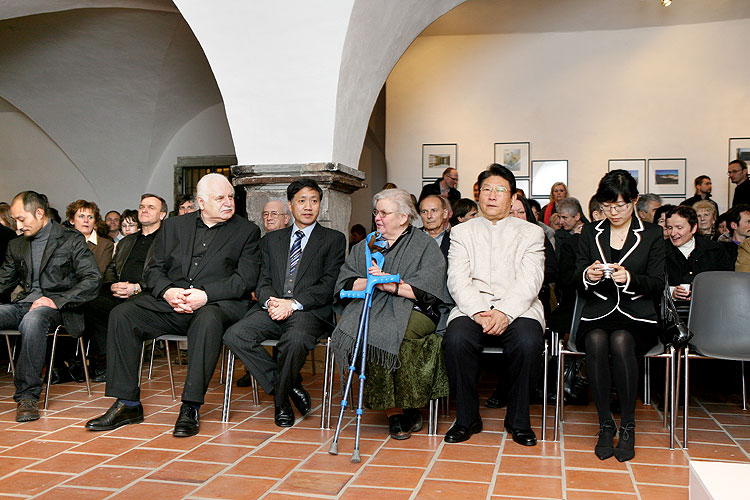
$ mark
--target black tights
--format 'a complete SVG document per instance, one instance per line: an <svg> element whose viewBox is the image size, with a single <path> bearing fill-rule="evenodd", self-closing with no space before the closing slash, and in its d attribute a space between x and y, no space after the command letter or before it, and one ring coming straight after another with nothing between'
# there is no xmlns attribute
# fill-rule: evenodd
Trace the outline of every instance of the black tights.
<svg viewBox="0 0 750 500"><path fill-rule="evenodd" d="M621 426L634 421L635 402L637 393L638 371L634 337L627 330L615 330L610 333L602 329L595 329L586 333L585 341L587 372L594 397L600 424L611 420L610 401L610 369L609 356L612 356L612 371L620 402L621 412Z"/></svg>

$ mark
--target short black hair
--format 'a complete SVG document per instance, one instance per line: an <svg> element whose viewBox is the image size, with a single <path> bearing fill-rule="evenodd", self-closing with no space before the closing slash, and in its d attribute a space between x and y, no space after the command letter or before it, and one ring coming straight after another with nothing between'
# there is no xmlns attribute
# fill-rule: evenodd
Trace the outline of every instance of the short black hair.
<svg viewBox="0 0 750 500"><path fill-rule="evenodd" d="M176 196L175 201L175 205L178 209L183 203L190 202L195 204L197 200L195 194L180 194Z"/></svg>
<svg viewBox="0 0 750 500"><path fill-rule="evenodd" d="M477 204L474 200L466 198L462 198L455 201L452 206L453 214L450 220L451 227L452 226L459 224L458 217L464 217L473 210L478 210Z"/></svg>
<svg viewBox="0 0 750 500"><path fill-rule="evenodd" d="M654 223L658 222L658 221L662 214L666 214L672 209L676 206L672 204L665 204L656 209L654 213Z"/></svg>
<svg viewBox="0 0 750 500"><path fill-rule="evenodd" d="M636 200L639 194L637 186L637 182L630 173L623 169L617 169L607 173L600 181L595 196L600 203L616 202L620 195L626 203L630 203Z"/></svg>
<svg viewBox="0 0 750 500"><path fill-rule="evenodd" d="M518 196L516 200L520 201L524 208L526 214L526 218L528 222L535 224L537 223L537 221L532 210L531 204L528 199L524 197Z"/></svg>
<svg viewBox="0 0 750 500"><path fill-rule="evenodd" d="M536 209L538 211L536 212L541 212L541 207L540 203L536 200L532 198L533 199L526 198L528 202L531 207Z"/></svg>
<svg viewBox="0 0 750 500"><path fill-rule="evenodd" d="M366 230L364 226L360 224L356 224L352 226L350 230L350 234L359 234L363 236L367 235L366 234Z"/></svg>
<svg viewBox="0 0 750 500"><path fill-rule="evenodd" d="M589 214L591 221L592 219L593 222L594 218L593 211L602 212L601 204L596 198L596 196L592 196L590 199L588 206Z"/></svg>
<svg viewBox="0 0 750 500"><path fill-rule="evenodd" d="M732 223L739 224L741 217L741 213L746 212L750 212L750 204L739 204L728 211L727 224ZM731 225L729 228L731 229Z"/></svg>
<svg viewBox="0 0 750 500"><path fill-rule="evenodd" d="M687 220L691 228L694 228L698 222L697 213L692 207L683 205L679 205L672 208L667 212L666 217L667 219L674 215L677 215Z"/></svg>
<svg viewBox="0 0 750 500"><path fill-rule="evenodd" d="M495 176L501 177L508 181L510 188L510 193L512 194L516 192L516 182L514 174L506 167L500 164L491 163L484 171L480 173L477 180L480 190L485 180L490 177Z"/></svg>
<svg viewBox="0 0 750 500"><path fill-rule="evenodd" d="M288 201L292 201L294 197L301 189L305 188L309 188L314 190L318 192L320 198L322 201L322 190L316 181L312 179L308 178L299 178L290 183L287 189L287 195Z"/></svg>
<svg viewBox="0 0 750 500"><path fill-rule="evenodd" d="M49 207L46 196L34 191L23 191L14 196L11 204L20 198L22 200L25 211L33 214L37 209L42 209L46 215L48 212Z"/></svg>

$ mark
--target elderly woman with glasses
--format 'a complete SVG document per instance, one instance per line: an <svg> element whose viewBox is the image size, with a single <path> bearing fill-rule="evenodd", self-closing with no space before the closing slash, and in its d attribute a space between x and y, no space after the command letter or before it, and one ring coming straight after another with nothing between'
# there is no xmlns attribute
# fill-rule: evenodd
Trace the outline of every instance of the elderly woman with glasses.
<svg viewBox="0 0 750 500"><path fill-rule="evenodd" d="M366 376L364 389L365 407L385 411L393 439L405 439L422 428L422 417L419 409L435 398L448 396L448 383L441 345L441 336L452 301L447 290L445 258L431 236L411 226L418 216L407 191L400 189L385 189L373 197L375 223L385 246L382 252L385 258L382 270L373 262L366 262L365 239L354 246L340 271L335 291L336 298L341 290L365 290L368 275L400 274L401 282L377 285L370 308ZM339 360L351 360L362 308L361 300L338 301L336 306L341 317L332 336L335 353Z"/></svg>
<svg viewBox="0 0 750 500"><path fill-rule="evenodd" d="M637 393L638 371L637 358L657 343L658 321L655 300L664 292L665 248L662 229L653 224L642 221L633 211L638 198L637 182L626 170L612 170L601 179L595 196L606 218L598 223L584 226L578 246L577 269L581 299L585 300L576 344L585 349L588 374L597 409L600 427L595 453L601 461L614 455L621 462L634 458L635 402ZM617 448L612 445L617 431L610 409L610 378L614 378L621 406L621 418ZM610 372L610 355L612 359L612 368Z"/></svg>

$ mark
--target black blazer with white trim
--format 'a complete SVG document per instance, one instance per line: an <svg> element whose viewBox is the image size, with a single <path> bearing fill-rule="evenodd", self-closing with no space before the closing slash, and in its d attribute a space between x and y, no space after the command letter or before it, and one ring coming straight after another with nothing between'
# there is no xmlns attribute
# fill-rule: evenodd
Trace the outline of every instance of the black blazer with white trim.
<svg viewBox="0 0 750 500"><path fill-rule="evenodd" d="M603 263L612 263L610 242L610 222L606 219L602 221L585 225L582 231L578 248L577 273L580 278L579 287L586 300L581 319L586 320L594 320L604 318L615 311L619 311L631 319L648 323L658 323L658 318L655 303L664 291L665 259L665 249L662 227L645 222L634 215L629 231L617 262L628 271L628 279L623 285L616 284L610 279L603 279L595 283L588 281L585 275L586 268L597 260Z"/></svg>

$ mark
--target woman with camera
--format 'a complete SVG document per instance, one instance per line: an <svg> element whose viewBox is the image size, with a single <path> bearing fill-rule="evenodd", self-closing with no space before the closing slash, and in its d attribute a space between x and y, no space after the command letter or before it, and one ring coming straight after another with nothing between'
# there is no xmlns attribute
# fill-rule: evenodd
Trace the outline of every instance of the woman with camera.
<svg viewBox="0 0 750 500"><path fill-rule="evenodd" d="M581 235L577 263L581 299L585 300L576 344L585 349L588 374L598 413L600 428L595 454L602 460L614 456L621 462L634 458L635 430L635 404L637 392L638 370L637 359L657 343L658 319L655 302L664 290L665 248L662 228L638 219L634 211L638 196L637 181L625 170L615 170L608 173L601 179L595 196L607 218L597 223L585 225ZM609 399L611 378L613 377L620 401L621 418L617 448L613 444L617 429L611 413ZM612 370L609 360L612 356Z"/></svg>

